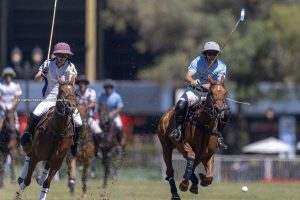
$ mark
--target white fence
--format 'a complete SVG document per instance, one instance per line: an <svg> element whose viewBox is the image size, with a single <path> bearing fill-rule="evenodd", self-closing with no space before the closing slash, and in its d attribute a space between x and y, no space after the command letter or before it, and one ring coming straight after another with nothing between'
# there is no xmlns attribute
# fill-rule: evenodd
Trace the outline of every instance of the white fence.
<svg viewBox="0 0 300 200"><path fill-rule="evenodd" d="M227 155L215 155L214 176L214 181L271 181L300 180L300 158L285 158L261 156L255 156L243 155L239 156ZM173 154L173 166L175 174L174 174L176 179L182 179L186 165L186 160L182 156L178 154ZM162 158L161 162L162 177L164 180L165 176L166 167ZM197 176L201 172L205 172L201 163L196 170Z"/></svg>

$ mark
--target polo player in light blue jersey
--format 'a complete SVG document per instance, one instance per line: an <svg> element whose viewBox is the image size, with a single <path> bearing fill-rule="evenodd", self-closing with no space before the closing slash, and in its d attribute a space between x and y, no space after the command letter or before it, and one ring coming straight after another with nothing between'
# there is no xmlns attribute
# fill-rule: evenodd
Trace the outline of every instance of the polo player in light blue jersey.
<svg viewBox="0 0 300 200"><path fill-rule="evenodd" d="M112 80L110 79L106 79L104 82L103 87L105 91L105 92L100 94L98 100L99 98L99 104L103 103L107 104L109 111L109 117L114 121L116 128L116 132L118 143L121 144L123 136L123 125L121 119L120 114L124 105L123 101L121 97L117 92L113 90L114 88L114 84Z"/></svg>
<svg viewBox="0 0 300 200"><path fill-rule="evenodd" d="M191 105L198 101L202 98L206 98L209 90L210 85L208 79L209 74L214 80L221 80L222 75L225 79L226 73L226 65L221 61L217 59L215 60L216 56L221 53L219 45L215 42L211 41L205 44L203 49L202 54L195 58L191 63L188 68L185 76L185 80L190 84L180 98L175 107L175 111L176 129L169 136L179 142L183 141L183 126L184 120L186 116L186 112ZM218 123L218 147L223 149L227 149L227 145L223 142L222 132L225 127L227 122L230 117L231 113L229 106L226 103L225 108L224 116ZM200 88L201 91L196 90L195 87Z"/></svg>

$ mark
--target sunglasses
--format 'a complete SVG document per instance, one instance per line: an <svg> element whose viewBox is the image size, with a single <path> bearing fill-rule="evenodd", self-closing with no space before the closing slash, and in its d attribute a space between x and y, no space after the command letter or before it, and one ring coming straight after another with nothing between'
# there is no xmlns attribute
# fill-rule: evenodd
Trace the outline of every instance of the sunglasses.
<svg viewBox="0 0 300 200"><path fill-rule="evenodd" d="M57 57L63 58L67 58L69 56L66 54L56 54Z"/></svg>
<svg viewBox="0 0 300 200"><path fill-rule="evenodd" d="M205 54L209 56L215 56L220 52L216 51L206 51Z"/></svg>

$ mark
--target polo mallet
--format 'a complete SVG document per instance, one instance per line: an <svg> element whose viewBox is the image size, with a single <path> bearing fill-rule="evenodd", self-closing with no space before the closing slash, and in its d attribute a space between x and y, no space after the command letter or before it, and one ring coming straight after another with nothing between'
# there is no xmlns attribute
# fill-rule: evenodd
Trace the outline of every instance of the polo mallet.
<svg viewBox="0 0 300 200"><path fill-rule="evenodd" d="M52 42L53 32L55 20L56 13L57 1L58 0L55 0L54 7L52 22L51 29L49 44L47 58L48 61L50 57L50 55L51 48Z"/></svg>
<svg viewBox="0 0 300 200"><path fill-rule="evenodd" d="M228 34L226 39L220 50L217 55L216 55L214 59L209 65L203 73L203 74L200 78L200 83L205 76L210 68L217 59L218 57L224 49L230 38L240 22L240 21L244 21L245 17L245 10L243 7L241 10L240 17L236 23L234 27L230 33Z"/></svg>

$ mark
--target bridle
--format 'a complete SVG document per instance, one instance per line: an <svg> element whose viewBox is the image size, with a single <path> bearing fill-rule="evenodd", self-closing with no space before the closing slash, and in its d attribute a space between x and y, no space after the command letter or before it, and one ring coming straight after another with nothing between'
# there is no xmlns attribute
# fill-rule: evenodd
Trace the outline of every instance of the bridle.
<svg viewBox="0 0 300 200"><path fill-rule="evenodd" d="M57 105L62 105L56 107L56 111L59 115L64 116L69 115L67 116L72 115L76 108L75 97L75 91L74 94L67 94L65 97L63 94L59 95L63 98L58 98L57 100L59 104ZM74 97L74 100L70 100L69 97ZM60 110L58 110L58 107L59 107Z"/></svg>
<svg viewBox="0 0 300 200"><path fill-rule="evenodd" d="M204 106L203 104L203 108L207 113L210 117L211 118L217 118L219 119L224 117L224 112L225 114L224 107L222 110L218 110L216 106L218 102L221 102L224 106L225 108L225 104L226 98L224 98L218 97L217 99L213 99L213 94L211 90L207 93L206 102ZM211 84L211 88L213 86L225 86L220 82L216 82Z"/></svg>

